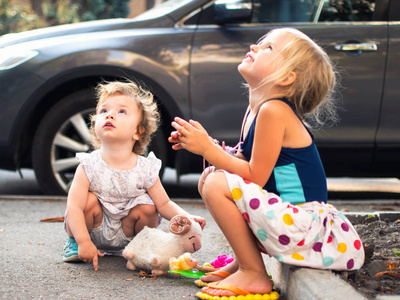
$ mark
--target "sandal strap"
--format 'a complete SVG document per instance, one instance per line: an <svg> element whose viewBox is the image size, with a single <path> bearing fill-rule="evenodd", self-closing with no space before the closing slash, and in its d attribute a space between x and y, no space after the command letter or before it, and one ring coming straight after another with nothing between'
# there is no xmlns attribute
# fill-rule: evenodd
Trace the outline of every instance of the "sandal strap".
<svg viewBox="0 0 400 300"><path fill-rule="evenodd" d="M232 274L222 270L217 270L215 271L204 274L207 276L208 275L213 275L218 276L224 278L226 278Z"/></svg>
<svg viewBox="0 0 400 300"><path fill-rule="evenodd" d="M214 289L227 290L231 292L236 294L237 295L250 295L250 293L242 289L232 285L219 285L220 282L216 282L216 283L209 284L207 289L210 288Z"/></svg>

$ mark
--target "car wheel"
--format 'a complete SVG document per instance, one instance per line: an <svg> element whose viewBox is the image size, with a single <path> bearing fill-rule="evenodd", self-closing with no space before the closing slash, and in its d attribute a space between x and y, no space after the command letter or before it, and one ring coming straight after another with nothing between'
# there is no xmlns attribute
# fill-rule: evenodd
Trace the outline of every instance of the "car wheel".
<svg viewBox="0 0 400 300"><path fill-rule="evenodd" d="M84 90L69 95L59 101L53 108L49 110L41 121L34 137L32 152L32 162L36 177L41 188L45 194L59 195L66 194L71 184L78 162L75 158L76 152L90 152L92 149L90 141L90 115L95 112L95 102L91 90Z"/></svg>
<svg viewBox="0 0 400 300"><path fill-rule="evenodd" d="M58 195L62 195L67 193L70 187L78 162L75 158L76 152L90 152L93 150L90 140L90 117L95 111L95 101L91 90L86 90L74 93L64 98L50 110L44 117L39 126L33 141L32 159L36 177L42 190L45 194ZM164 163L167 158L167 140L164 133L159 129L148 147L149 151L153 151L158 158ZM164 165L160 172L160 177L163 175Z"/></svg>

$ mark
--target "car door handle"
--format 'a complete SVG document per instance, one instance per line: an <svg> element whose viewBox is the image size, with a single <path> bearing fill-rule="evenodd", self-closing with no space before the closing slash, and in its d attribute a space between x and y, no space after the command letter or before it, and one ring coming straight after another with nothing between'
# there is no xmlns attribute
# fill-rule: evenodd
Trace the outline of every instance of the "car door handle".
<svg viewBox="0 0 400 300"><path fill-rule="evenodd" d="M347 44L339 44L334 46L335 50L340 51L364 51L368 52L377 51L377 45L373 43L351 43Z"/></svg>

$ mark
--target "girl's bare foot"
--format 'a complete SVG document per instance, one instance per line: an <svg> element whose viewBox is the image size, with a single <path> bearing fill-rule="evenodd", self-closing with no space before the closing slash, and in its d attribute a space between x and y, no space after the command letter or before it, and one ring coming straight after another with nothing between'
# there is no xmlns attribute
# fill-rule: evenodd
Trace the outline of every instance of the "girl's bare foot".
<svg viewBox="0 0 400 300"><path fill-rule="evenodd" d="M235 259L234 261L220 269L218 270L223 271L229 274L233 274L234 273L238 270L239 266L239 265ZM209 274L211 275L202 276L200 279L204 282L214 282L222 280L229 276L223 276L213 275Z"/></svg>
<svg viewBox="0 0 400 300"><path fill-rule="evenodd" d="M235 292L236 288L246 291L251 294L269 294L272 290L272 283L267 274L260 274L259 272L239 270L227 278L222 280L219 282L211 285L202 289L203 292L213 296L236 296L237 294ZM212 288L214 284L219 288ZM225 285L227 288L223 288Z"/></svg>

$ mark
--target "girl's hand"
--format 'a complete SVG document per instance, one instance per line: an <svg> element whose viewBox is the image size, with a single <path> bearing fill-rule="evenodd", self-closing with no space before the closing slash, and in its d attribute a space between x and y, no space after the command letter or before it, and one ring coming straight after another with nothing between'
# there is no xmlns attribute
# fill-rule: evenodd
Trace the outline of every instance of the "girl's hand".
<svg viewBox="0 0 400 300"><path fill-rule="evenodd" d="M190 215L190 219L191 218L198 223L199 223L199 226L200 224L202 231L206 225L206 220L204 218L197 216Z"/></svg>
<svg viewBox="0 0 400 300"><path fill-rule="evenodd" d="M191 120L188 122L176 116L171 125L176 129L176 132L171 133L171 137L169 139L170 142L177 142L173 147L174 150L185 149L195 154L202 155L202 156L212 142L206 130L202 126L199 122Z"/></svg>
<svg viewBox="0 0 400 300"><path fill-rule="evenodd" d="M88 263L93 263L94 270L97 271L98 269L98 256L104 257L102 256L104 256L96 247L91 240L86 242L78 244L78 254L79 258L83 260L83 262Z"/></svg>
<svg viewBox="0 0 400 300"><path fill-rule="evenodd" d="M184 149L180 146L179 141L180 143L179 139L180 135L178 131L173 131L168 139L169 142L174 144L176 144L171 147L175 150L177 150Z"/></svg>

